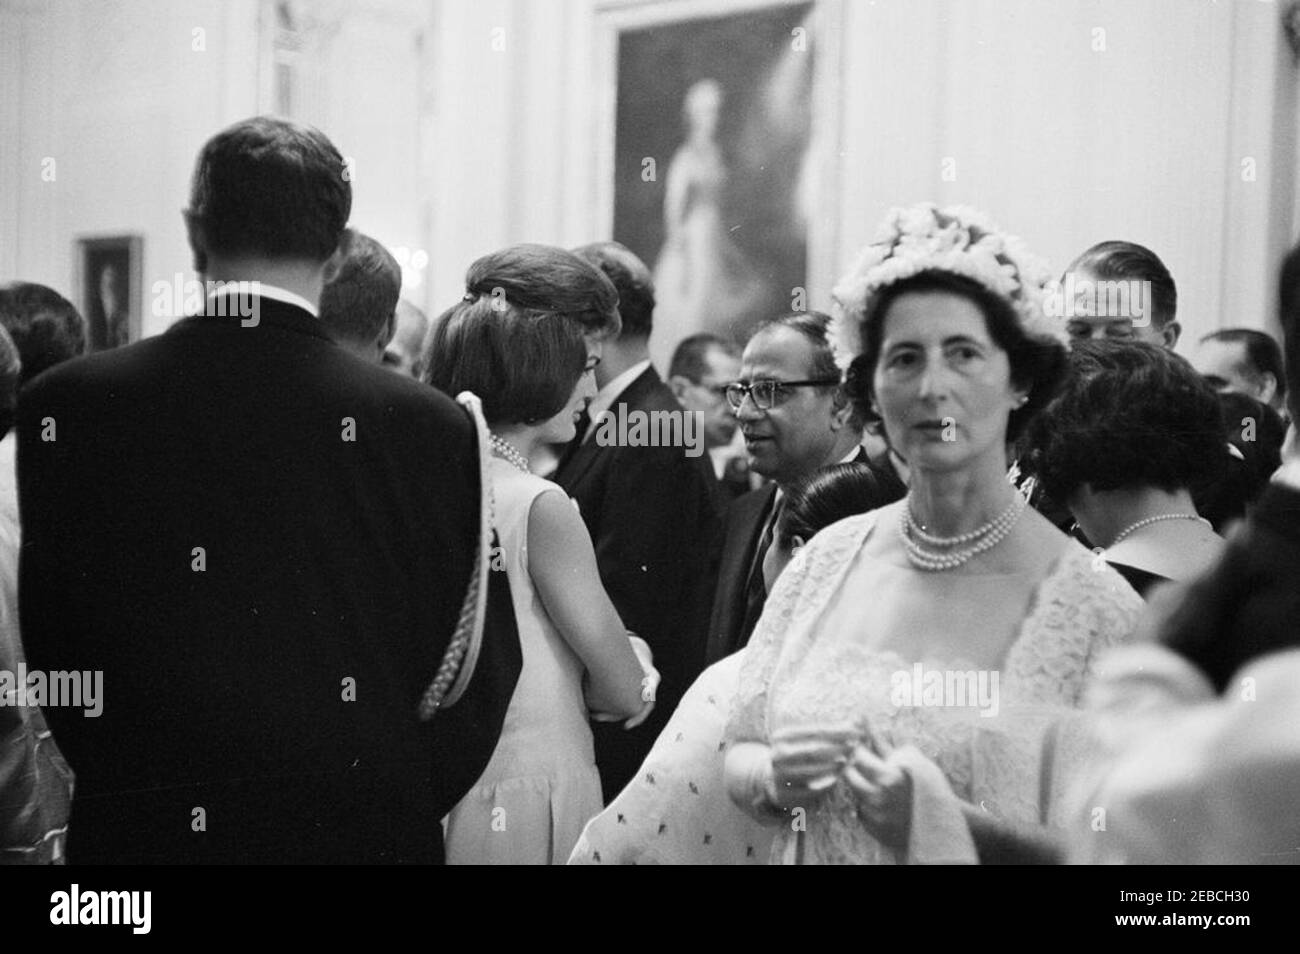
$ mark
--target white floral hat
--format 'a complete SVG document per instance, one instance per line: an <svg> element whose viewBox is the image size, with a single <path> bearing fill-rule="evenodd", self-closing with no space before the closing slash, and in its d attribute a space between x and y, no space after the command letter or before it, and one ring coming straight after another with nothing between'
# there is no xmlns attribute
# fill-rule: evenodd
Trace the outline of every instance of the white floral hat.
<svg viewBox="0 0 1300 954"><path fill-rule="evenodd" d="M980 212L965 205L941 209L929 202L891 210L869 245L862 250L853 266L834 288L832 293L838 307L829 333L839 366L844 369L863 349L861 326L872 298L885 287L925 271L942 271L970 278L1011 303L1026 333L1036 337L1049 337L1067 344L1064 329L1045 315L1043 297L1052 277L1045 262L1027 251L1020 240L1001 231Z"/></svg>

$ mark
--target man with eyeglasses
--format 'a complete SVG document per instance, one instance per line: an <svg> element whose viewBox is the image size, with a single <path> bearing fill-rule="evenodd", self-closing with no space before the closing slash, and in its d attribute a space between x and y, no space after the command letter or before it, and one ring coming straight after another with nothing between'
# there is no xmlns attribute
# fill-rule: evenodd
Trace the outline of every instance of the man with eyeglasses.
<svg viewBox="0 0 1300 954"><path fill-rule="evenodd" d="M857 410L844 392L827 336L830 317L820 312L792 312L760 326L743 351L740 381L730 383L725 394L744 436L751 469L773 481L766 486L737 498L729 507L709 635L708 661L712 663L746 646L760 615L767 595L762 572L763 559L772 541L781 506L782 490L825 466L854 461L867 462L866 452L860 445L863 425Z"/></svg>
<svg viewBox="0 0 1300 954"><path fill-rule="evenodd" d="M667 383L679 403L689 412L698 412L703 422L704 444L725 497L729 500L751 490L748 465L736 417L725 395L727 385L737 380L740 372L740 351L732 342L706 332L690 336L679 343L671 357Z"/></svg>

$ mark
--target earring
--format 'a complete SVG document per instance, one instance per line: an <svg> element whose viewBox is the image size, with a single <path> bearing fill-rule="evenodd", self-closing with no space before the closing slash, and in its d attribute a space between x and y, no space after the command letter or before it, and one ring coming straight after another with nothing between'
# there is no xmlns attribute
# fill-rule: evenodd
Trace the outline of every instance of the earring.
<svg viewBox="0 0 1300 954"><path fill-rule="evenodd" d="M1026 394L1020 396L1017 401L1015 406L1018 408L1024 407L1030 397Z"/></svg>

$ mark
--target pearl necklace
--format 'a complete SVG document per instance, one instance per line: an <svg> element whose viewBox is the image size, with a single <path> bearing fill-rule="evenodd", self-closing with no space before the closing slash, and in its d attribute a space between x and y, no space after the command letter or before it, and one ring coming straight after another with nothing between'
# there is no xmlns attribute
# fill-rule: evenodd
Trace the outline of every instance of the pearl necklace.
<svg viewBox="0 0 1300 954"><path fill-rule="evenodd" d="M489 438L492 449L501 457L524 473L531 473L528 461L516 448L495 434L490 433Z"/></svg>
<svg viewBox="0 0 1300 954"><path fill-rule="evenodd" d="M1010 532L1027 506L1027 499L1018 493L1009 507L991 521L971 532L948 538L928 534L917 524L912 514L910 492L905 502L899 525L899 536L913 565L926 571L942 571L957 568L978 554L988 550L1000 543ZM968 543L972 544L962 549L952 549Z"/></svg>
<svg viewBox="0 0 1300 954"><path fill-rule="evenodd" d="M1163 520L1184 519L1198 521L1212 528L1211 522L1195 514L1177 513L1167 513L1146 518L1138 521L1124 528L1113 540L1109 547L1114 547L1129 535L1141 528Z"/></svg>

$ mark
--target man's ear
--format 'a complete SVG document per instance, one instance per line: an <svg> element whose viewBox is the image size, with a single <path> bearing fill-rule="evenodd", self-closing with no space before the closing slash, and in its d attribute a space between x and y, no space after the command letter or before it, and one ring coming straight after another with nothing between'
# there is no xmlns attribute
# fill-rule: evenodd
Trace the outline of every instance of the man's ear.
<svg viewBox="0 0 1300 954"><path fill-rule="evenodd" d="M681 375L673 375L668 379L667 383L676 398L681 401L687 389L692 383L689 379Z"/></svg>
<svg viewBox="0 0 1300 954"><path fill-rule="evenodd" d="M322 283L327 285L333 281L337 276L347 258L350 253L353 233L351 229L345 229L341 235L337 246L332 254L327 258L322 267Z"/></svg>
<svg viewBox="0 0 1300 954"><path fill-rule="evenodd" d="M1181 332L1181 327L1179 323L1175 321L1171 321L1161 329L1165 347L1169 350L1174 350L1178 342Z"/></svg>
<svg viewBox="0 0 1300 954"><path fill-rule="evenodd" d="M378 350L382 356L395 336L396 328L396 311L394 310L387 318L377 337L376 342Z"/></svg>
<svg viewBox="0 0 1300 954"><path fill-rule="evenodd" d="M838 431L849 425L854 411L852 400L841 385L836 390L833 397L832 408L831 426L832 431Z"/></svg>
<svg viewBox="0 0 1300 954"><path fill-rule="evenodd" d="M1277 379L1275 375L1270 372L1262 372L1260 376L1261 382L1261 392L1258 400L1262 403L1267 404L1271 404L1276 395L1277 387Z"/></svg>
<svg viewBox="0 0 1300 954"><path fill-rule="evenodd" d="M188 242L192 252L192 264L195 272L201 275L205 274L207 270L207 239L201 220L197 214L187 208L182 213L186 228Z"/></svg>

